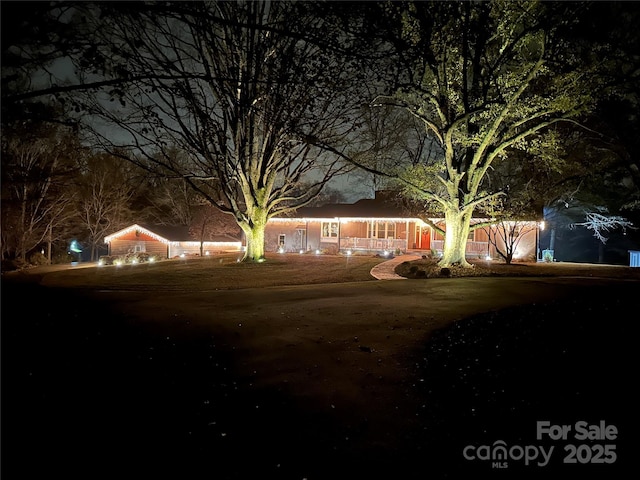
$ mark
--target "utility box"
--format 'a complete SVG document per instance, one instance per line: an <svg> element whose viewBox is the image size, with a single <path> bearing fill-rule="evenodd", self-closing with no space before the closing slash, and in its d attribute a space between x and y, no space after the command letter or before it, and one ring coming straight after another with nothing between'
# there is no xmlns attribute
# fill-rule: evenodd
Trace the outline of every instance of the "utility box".
<svg viewBox="0 0 640 480"><path fill-rule="evenodd" d="M630 250L629 249L630 261L630 266L633 267L640 267L640 251Z"/></svg>

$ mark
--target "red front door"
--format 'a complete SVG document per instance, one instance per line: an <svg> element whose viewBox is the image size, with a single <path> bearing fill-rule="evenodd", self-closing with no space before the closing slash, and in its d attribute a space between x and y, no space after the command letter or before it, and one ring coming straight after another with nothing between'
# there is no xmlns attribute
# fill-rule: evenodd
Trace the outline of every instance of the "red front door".
<svg viewBox="0 0 640 480"><path fill-rule="evenodd" d="M429 228L423 228L421 234L421 246L420 248L424 250L430 250L430 240L431 238L430 233L431 229Z"/></svg>

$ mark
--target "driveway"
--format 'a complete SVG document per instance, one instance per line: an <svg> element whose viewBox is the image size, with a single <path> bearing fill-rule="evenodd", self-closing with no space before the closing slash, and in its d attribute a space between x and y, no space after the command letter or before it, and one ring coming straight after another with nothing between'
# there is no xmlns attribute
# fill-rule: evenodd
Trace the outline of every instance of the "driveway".
<svg viewBox="0 0 640 480"><path fill-rule="evenodd" d="M551 419L572 424L577 411L594 420L614 421L622 431L627 425L625 403L636 397L625 384L597 377L609 395L584 398L581 405L550 401L548 385L578 390L578 396L596 392L579 371L563 383L552 374L563 371L597 354L601 367L617 380L631 374L627 364L617 365L632 325L594 305L594 299L608 299L617 313L639 284L599 279L537 278L462 278L396 282L367 282L222 291L146 292L85 292L74 297L54 289L35 289L22 309L22 323L3 323L3 349L10 360L11 372L3 371L5 412L15 412L3 428L9 455L2 455L6 468L22 466L27 478L46 472L79 479L115 475L122 471L159 478L370 478L450 478L476 471L488 477L499 472L488 463L467 461L460 453L466 444L501 440L535 443L535 420ZM579 470L566 470L559 455L553 468L525 468L514 461L511 469L521 478L552 478ZM545 358L555 358L557 370L536 353L522 361L519 355L526 351L527 331L549 349ZM18 298L17 291L3 287L3 319ZM508 338L511 345L526 345L507 354L495 347ZM533 359L551 376L536 379ZM527 382L508 369L520 364ZM589 346L576 352L571 337ZM469 369L480 365L475 386ZM528 323L526 328L512 329L512 321ZM618 440L618 451L630 451L630 446ZM468 322L479 315L486 315L487 322ZM560 315L557 327L549 323L555 314ZM562 349L576 355L564 360ZM506 395L513 383L520 389Z"/></svg>

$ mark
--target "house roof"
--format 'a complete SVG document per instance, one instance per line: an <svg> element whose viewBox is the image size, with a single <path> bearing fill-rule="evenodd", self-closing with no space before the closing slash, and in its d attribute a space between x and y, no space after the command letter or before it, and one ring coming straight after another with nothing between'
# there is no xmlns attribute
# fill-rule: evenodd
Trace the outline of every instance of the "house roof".
<svg viewBox="0 0 640 480"><path fill-rule="evenodd" d="M412 216L402 207L393 203L376 198L374 199L362 199L352 204L329 204L317 207L304 207L297 209L295 216L299 216L307 218L355 217L403 217Z"/></svg>
<svg viewBox="0 0 640 480"><path fill-rule="evenodd" d="M300 207L288 218L307 218L311 219L342 218L395 218L399 219L414 218L418 217L405 206L393 195L388 192L383 192L377 191L375 198L362 199L350 204L343 203L335 204L330 204L314 207Z"/></svg>
<svg viewBox="0 0 640 480"><path fill-rule="evenodd" d="M141 230L148 235L166 243L173 242L200 241L201 240L190 234L188 226L157 225L140 223L131 225L104 238L107 243L134 230ZM205 235L204 242L221 242L236 243L240 241L239 239L226 235L215 236L211 235Z"/></svg>
<svg viewBox="0 0 640 480"><path fill-rule="evenodd" d="M367 218L374 219L392 219L403 220L410 219L429 218L432 220L439 220L443 218L441 214L430 213L418 214L401 200L393 191L377 191L374 199L362 199L350 204L330 204L314 207L303 207L299 208L287 218L296 219L302 218L307 219L313 219L348 218L361 219ZM473 217L477 219L485 217L474 211Z"/></svg>

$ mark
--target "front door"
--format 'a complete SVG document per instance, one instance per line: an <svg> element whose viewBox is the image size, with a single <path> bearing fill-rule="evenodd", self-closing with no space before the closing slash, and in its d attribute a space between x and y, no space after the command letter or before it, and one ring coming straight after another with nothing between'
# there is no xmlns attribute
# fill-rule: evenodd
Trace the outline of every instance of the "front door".
<svg viewBox="0 0 640 480"><path fill-rule="evenodd" d="M430 241L431 237L430 233L431 229L427 227L423 227L421 233L421 246L420 248L424 250L430 250Z"/></svg>

